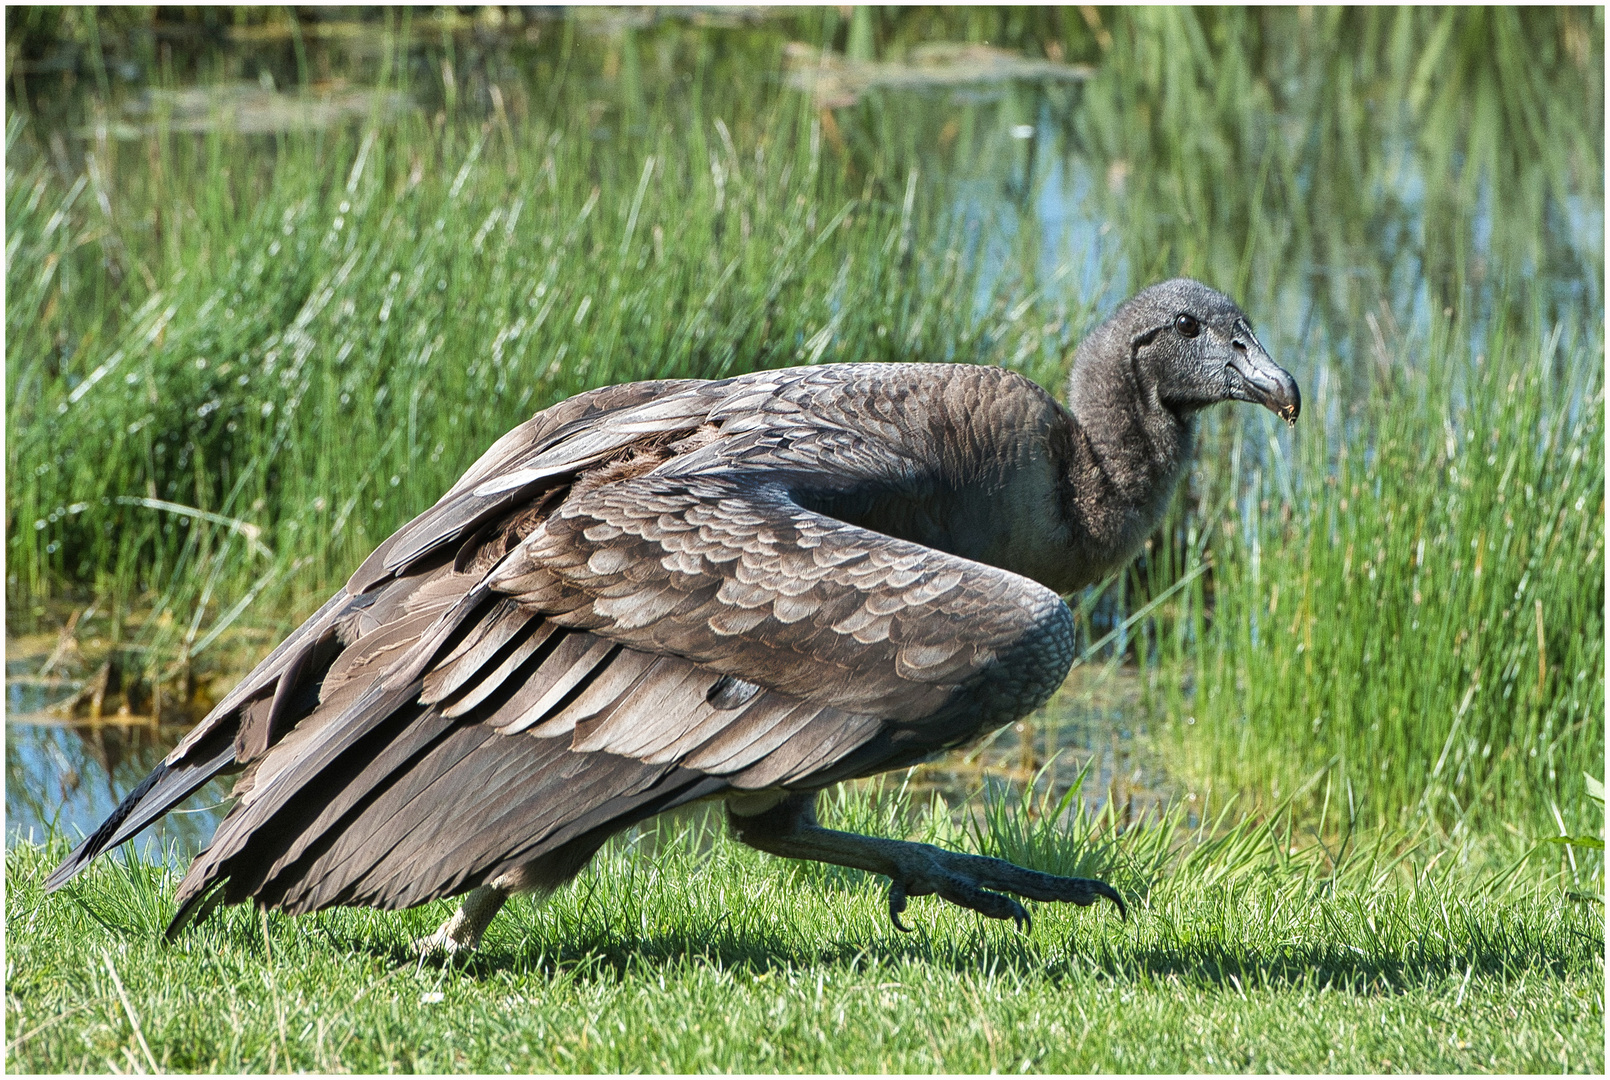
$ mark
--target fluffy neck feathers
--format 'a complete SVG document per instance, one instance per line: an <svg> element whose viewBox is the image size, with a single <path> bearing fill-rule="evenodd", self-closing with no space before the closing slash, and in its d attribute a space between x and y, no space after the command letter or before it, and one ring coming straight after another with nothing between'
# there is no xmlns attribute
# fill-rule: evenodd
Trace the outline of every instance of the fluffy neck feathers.
<svg viewBox="0 0 1610 1080"><path fill-rule="evenodd" d="M1079 348L1069 381L1068 404L1072 428L1064 484L1063 505L1073 548L1069 564L1080 580L1069 589L1092 583L1129 560L1148 535L1157 527L1178 483L1188 467L1194 447L1195 416L1166 408L1135 362L1135 343L1119 339L1122 330L1109 324L1098 329Z"/></svg>

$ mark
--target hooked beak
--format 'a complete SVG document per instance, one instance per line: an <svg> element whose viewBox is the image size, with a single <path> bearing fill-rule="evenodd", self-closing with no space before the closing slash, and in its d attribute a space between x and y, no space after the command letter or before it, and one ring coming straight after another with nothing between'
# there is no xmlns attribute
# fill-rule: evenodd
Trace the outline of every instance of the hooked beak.
<svg viewBox="0 0 1610 1080"><path fill-rule="evenodd" d="M1299 389L1292 375L1274 363L1256 339L1245 341L1238 337L1233 343L1227 369L1232 399L1263 405L1290 424L1294 424L1300 414L1301 402Z"/></svg>

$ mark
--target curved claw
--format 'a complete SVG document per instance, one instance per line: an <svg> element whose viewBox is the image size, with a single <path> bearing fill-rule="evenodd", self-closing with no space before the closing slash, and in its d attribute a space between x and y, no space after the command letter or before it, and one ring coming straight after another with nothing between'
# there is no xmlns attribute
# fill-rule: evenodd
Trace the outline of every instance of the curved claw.
<svg viewBox="0 0 1610 1080"><path fill-rule="evenodd" d="M453 961L461 952L467 955L477 947L473 944L462 943L446 933L444 928L433 934L418 937L412 940L409 947L421 963L427 960Z"/></svg>
<svg viewBox="0 0 1610 1080"><path fill-rule="evenodd" d="M911 933L911 929L903 924L899 917L901 912L905 910L907 902L907 895L904 885L898 881L892 879L888 896L889 911L891 922L897 930L903 933Z"/></svg>
<svg viewBox="0 0 1610 1080"><path fill-rule="evenodd" d="M1096 893L1116 904L1120 913L1121 921L1127 921L1127 908L1120 894L1115 889L1103 882L1096 881Z"/></svg>
<svg viewBox="0 0 1610 1080"><path fill-rule="evenodd" d="M1099 899L1104 898L1117 905L1122 921L1127 921L1127 906L1118 891L1105 882L1096 879L1074 878L1059 879L1058 889L1049 895L1033 897L1037 899L1052 899L1072 903L1078 906L1085 907L1093 905Z"/></svg>

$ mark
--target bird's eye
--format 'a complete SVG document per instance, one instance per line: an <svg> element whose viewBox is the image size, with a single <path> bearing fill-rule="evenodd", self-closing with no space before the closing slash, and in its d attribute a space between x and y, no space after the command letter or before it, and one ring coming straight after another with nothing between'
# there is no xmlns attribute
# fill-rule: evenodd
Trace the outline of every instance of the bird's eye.
<svg viewBox="0 0 1610 1080"><path fill-rule="evenodd" d="M1187 313L1179 313L1174 321L1174 327L1181 336L1188 338L1195 338L1200 332L1200 323L1195 317Z"/></svg>

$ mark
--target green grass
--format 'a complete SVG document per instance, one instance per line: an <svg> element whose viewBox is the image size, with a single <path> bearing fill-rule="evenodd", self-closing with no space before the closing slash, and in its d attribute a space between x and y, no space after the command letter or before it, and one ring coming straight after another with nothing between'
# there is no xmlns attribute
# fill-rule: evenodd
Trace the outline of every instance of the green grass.
<svg viewBox="0 0 1610 1080"><path fill-rule="evenodd" d="M23 292L30 283L46 294L82 239L48 227L67 200L46 199L48 164L39 159L11 190L13 235L25 240L22 260L43 270L12 293L11 454L25 480L13 488L12 515L25 526L13 554L19 595L47 596L60 581L83 580L113 594L153 593L157 612L204 608L219 587L236 597L310 563L293 595L320 590L444 488L497 435L539 408L599 383L687 375L714 377L754 367L875 355L976 358L979 330L959 325L971 286L955 252L910 249L911 208L864 197L821 175L819 132L796 114L767 117L764 138L739 126L746 150L769 149L769 162L713 144L688 153L681 123L656 122L657 143L624 155L536 121L511 145L497 128L480 138L434 136L423 118L387 133L352 133L294 146L273 165L265 192L237 192L218 172L206 190L186 193L203 218L187 230L195 246L174 256L166 278L92 355L96 363L56 374L43 341L56 329ZM267 541L250 545L234 519L263 530ZM431 166L416 178L410 171L423 153ZM214 519L159 506L191 506Z"/></svg>
<svg viewBox="0 0 1610 1080"><path fill-rule="evenodd" d="M1187 831L1177 817L1114 836L1083 815L1029 817L1017 801L986 806L985 824L955 826L943 812L918 817L916 836L987 853L1014 853L1013 836L1106 872L1132 897L1132 922L1120 923L1112 910L1036 905L1030 936L925 897L912 902L909 937L888 926L881 879L774 860L728 841L697 817L606 850L580 878L541 907L519 899L494 924L479 955L444 969L412 961L406 943L447 915L445 903L395 915L348 909L297 919L232 908L170 948L160 943L174 878L147 863L105 862L59 896L41 897L40 880L63 846L14 845L7 854L8 1067L16 1071L291 1071L1105 1071L1603 1071L1603 909L1576 890L1558 853L1523 859L1506 875L1415 844L1336 851L1279 826ZM830 818L853 825L907 821L900 793L859 789L835 801ZM1602 890L1602 872L1576 884Z"/></svg>
<svg viewBox="0 0 1610 1080"><path fill-rule="evenodd" d="M1453 831L1510 822L1598 835L1603 819L1585 797L1585 775L1600 777L1603 765L1603 437L1602 340L1537 342L1501 324L1467 344L1444 321L1425 343L1394 342L1353 420L1358 434L1337 446L1323 422L1302 426L1288 449L1270 441L1260 463L1240 441L1231 450L1246 475L1204 489L1203 531L1212 528L1212 576L1193 582L1192 595L1170 612L1176 633L1200 643L1188 658L1177 641L1159 679L1163 728L1198 785L1261 789L1276 800L1315 770L1334 766L1362 818L1396 826L1421 818ZM1317 421L1336 406L1333 384L1323 383L1309 405ZM1194 672L1194 694L1187 698L1176 673Z"/></svg>

